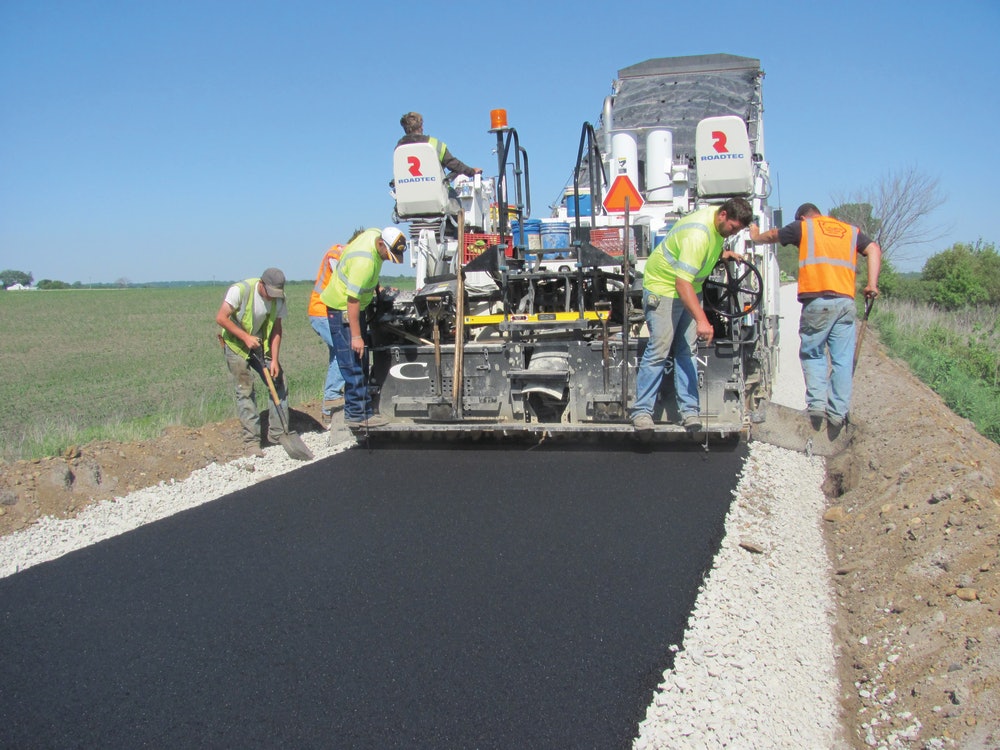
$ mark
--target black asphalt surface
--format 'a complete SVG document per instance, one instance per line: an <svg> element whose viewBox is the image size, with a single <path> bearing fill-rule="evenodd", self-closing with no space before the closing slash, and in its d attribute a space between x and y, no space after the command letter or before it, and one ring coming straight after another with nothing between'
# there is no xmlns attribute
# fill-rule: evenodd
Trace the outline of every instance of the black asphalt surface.
<svg viewBox="0 0 1000 750"><path fill-rule="evenodd" d="M709 451L556 450L354 449L0 581L0 747L23 748L629 748L664 669L671 665L670 644L679 643L699 585L716 551L746 448L741 444Z"/></svg>

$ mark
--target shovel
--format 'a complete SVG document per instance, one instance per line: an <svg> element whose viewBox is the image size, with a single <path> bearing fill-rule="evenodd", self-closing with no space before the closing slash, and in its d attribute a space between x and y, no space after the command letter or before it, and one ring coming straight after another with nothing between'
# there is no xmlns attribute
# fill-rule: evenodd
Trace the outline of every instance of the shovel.
<svg viewBox="0 0 1000 750"><path fill-rule="evenodd" d="M305 444L297 433L290 432L284 415L280 405L280 399L277 393L273 379L262 357L252 351L251 356L268 387L270 395L281 424L283 432L278 440L290 458L305 461L314 459L314 455Z"/></svg>
<svg viewBox="0 0 1000 750"><path fill-rule="evenodd" d="M856 370L859 358L861 347L868 320L876 297L866 297L865 310L858 332L854 355L852 370L852 376Z"/></svg>

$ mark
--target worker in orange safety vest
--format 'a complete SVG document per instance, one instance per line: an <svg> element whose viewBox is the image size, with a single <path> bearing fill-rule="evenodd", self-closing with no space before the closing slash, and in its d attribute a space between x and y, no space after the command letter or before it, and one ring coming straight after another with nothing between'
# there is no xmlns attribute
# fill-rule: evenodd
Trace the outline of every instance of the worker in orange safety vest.
<svg viewBox="0 0 1000 750"><path fill-rule="evenodd" d="M824 418L833 430L839 430L848 418L851 397L857 313L855 300L857 255L866 257L868 277L864 292L866 298L873 299L879 296L878 282L881 266L882 251L879 245L854 226L822 214L813 203L805 203L797 209L794 222L779 229L773 228L761 233L754 223L749 227L752 242L763 244L778 242L783 245L793 245L799 247L798 282L797 296L802 305L800 317L800 359L806 386L806 407L814 426L821 427Z"/></svg>
<svg viewBox="0 0 1000 750"><path fill-rule="evenodd" d="M323 419L327 426L332 418L333 411L343 407L345 382L338 363L327 316L327 305L321 301L320 296L335 271L345 245L334 244L327 250L320 264L310 298L308 309L309 320L312 327L328 347L328 369L324 386L322 412Z"/></svg>

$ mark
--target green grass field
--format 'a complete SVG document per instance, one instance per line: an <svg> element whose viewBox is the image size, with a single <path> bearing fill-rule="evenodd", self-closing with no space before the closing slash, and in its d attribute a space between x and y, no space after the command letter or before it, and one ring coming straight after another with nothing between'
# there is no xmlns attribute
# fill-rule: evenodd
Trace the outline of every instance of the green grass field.
<svg viewBox="0 0 1000 750"><path fill-rule="evenodd" d="M978 432L1000 444L1000 311L997 307L983 305L952 311L942 310L930 305L903 300L889 299L879 305L871 319L884 343L894 355L906 361L916 376L938 393L952 410L973 422Z"/></svg>
<svg viewBox="0 0 1000 750"><path fill-rule="evenodd" d="M4 373L0 386L0 459L9 460L58 454L68 446L97 439L134 440L156 436L169 424L195 426L236 416L235 405L216 332L215 316L228 286L108 290L74 290L0 293L0 328L3 332L0 359ZM321 399L327 364L327 348L311 328L306 313L312 283L295 282L286 287L289 311L280 355L288 378L290 405ZM256 392L263 409L267 392L262 383Z"/></svg>

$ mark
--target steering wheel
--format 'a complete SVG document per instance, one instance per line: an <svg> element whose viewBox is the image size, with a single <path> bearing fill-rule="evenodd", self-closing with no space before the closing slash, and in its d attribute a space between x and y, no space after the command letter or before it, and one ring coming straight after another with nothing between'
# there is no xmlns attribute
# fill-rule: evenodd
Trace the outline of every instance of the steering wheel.
<svg viewBox="0 0 1000 750"><path fill-rule="evenodd" d="M732 319L744 316L755 310L760 304L763 294L763 286L762 277L758 269L750 262L726 261L720 260L716 267L722 266L725 270L726 281L719 281L709 278L703 284L703 298L706 306L719 315L727 319ZM745 268L741 273L736 270L737 265Z"/></svg>

